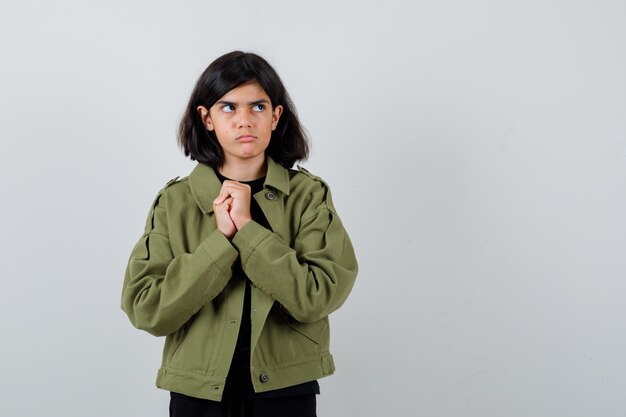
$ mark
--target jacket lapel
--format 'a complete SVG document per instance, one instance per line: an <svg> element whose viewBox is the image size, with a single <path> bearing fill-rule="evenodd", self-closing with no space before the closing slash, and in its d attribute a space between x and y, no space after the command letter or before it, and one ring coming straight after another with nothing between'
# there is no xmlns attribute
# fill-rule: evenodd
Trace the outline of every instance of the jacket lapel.
<svg viewBox="0 0 626 417"><path fill-rule="evenodd" d="M196 203L204 214L213 213L213 202L220 192L221 187L221 183L217 177L212 167L199 162L189 176L190 189Z"/></svg>

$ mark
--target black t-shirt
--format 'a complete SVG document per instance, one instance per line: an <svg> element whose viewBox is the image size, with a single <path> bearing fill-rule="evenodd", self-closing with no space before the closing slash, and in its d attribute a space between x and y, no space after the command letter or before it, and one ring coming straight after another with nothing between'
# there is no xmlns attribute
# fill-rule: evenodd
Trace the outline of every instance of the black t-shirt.
<svg viewBox="0 0 626 417"><path fill-rule="evenodd" d="M261 393L255 393L252 385L250 369L251 323L251 283L244 273L238 259L233 268L233 279L246 279L242 319L234 354L227 378L223 397L228 398L269 398L315 394L320 394L319 385L316 380L293 386ZM271 229L257 201L252 197L250 210L252 219L267 228ZM251 186L251 196L263 189L265 177L250 181L240 181ZM221 182L228 179L215 170L216 174Z"/></svg>

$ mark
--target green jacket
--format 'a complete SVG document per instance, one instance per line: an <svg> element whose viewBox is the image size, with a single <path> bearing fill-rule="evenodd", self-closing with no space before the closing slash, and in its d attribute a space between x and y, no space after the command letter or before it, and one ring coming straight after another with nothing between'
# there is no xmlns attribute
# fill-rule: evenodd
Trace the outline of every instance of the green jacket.
<svg viewBox="0 0 626 417"><path fill-rule="evenodd" d="M234 351L241 320L245 280L231 280L234 264L238 261L252 284L251 321L251 378L256 393L278 389L317 379L332 374L335 368L329 349L329 314L341 306L351 290L357 274L357 263L351 242L333 206L329 189L323 181L304 170L287 170L269 158L264 190L253 195L268 221L271 231L252 220L229 241L216 227L212 204L222 185L211 167L199 163L188 177L170 181L158 194L149 213L143 235L132 250L125 276L122 294L122 307L134 326L157 336L166 336L161 366L157 378L157 387L196 397L220 401Z"/></svg>

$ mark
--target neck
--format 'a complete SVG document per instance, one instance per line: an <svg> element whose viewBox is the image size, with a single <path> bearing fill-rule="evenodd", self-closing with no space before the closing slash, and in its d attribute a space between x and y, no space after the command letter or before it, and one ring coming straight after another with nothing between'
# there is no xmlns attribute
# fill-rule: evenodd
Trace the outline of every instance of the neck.
<svg viewBox="0 0 626 417"><path fill-rule="evenodd" d="M223 165L219 168L219 172L224 176L230 179L238 181L252 181L265 176L267 172L267 165L264 154L261 158L256 158L253 160L225 160Z"/></svg>

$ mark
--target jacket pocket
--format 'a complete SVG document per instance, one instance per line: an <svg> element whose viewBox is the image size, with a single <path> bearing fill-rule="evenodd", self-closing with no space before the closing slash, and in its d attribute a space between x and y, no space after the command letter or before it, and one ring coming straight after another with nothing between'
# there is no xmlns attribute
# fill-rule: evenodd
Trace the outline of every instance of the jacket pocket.
<svg viewBox="0 0 626 417"><path fill-rule="evenodd" d="M281 308L281 315L289 327L313 342L319 345L325 332L328 328L328 320L327 318L311 323L302 323L297 321L290 315Z"/></svg>
<svg viewBox="0 0 626 417"><path fill-rule="evenodd" d="M168 356L170 360L173 357L175 353L182 344L189 332L189 329L191 325L191 320L189 320L177 332Z"/></svg>

